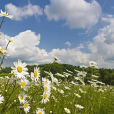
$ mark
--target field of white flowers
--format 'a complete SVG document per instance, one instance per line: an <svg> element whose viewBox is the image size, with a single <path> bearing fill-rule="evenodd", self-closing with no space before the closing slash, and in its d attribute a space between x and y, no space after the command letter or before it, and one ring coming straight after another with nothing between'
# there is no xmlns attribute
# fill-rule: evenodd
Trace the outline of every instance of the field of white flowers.
<svg viewBox="0 0 114 114"><path fill-rule="evenodd" d="M66 72L63 72L63 74L58 73L54 74L53 74L49 71L43 71L48 75L44 78L43 79L40 75L40 69L37 67L34 68L34 71L29 74L28 72L27 65L26 63L22 63L20 59L18 62L14 62L14 67L11 67L12 69L11 73L6 76L2 77L0 77L0 114L53 114L68 114L66 113L75 114L114 114L114 87L112 86L105 85L104 83L97 81L98 76L91 74L91 80L87 81L91 84L87 85L84 82L84 78L87 74L84 70L85 66L79 66L83 69L80 71L74 69L77 74L75 77L75 81L68 82L67 77L72 76L72 72L66 69ZM9 43L14 41L12 39L6 36L5 36L8 41L9 41L5 49L0 48L0 55L1 59L0 68L1 68L4 59L7 55L7 50ZM4 17L8 17L12 19L12 17L1 10L1 12L0 16L4 16L3 17L0 27L0 29L2 24L4 21ZM96 67L97 63L93 61L88 62L93 69ZM61 81L61 77L65 78L65 81ZM54 58L54 62L57 61L57 58ZM55 76L59 76L56 79Z"/></svg>

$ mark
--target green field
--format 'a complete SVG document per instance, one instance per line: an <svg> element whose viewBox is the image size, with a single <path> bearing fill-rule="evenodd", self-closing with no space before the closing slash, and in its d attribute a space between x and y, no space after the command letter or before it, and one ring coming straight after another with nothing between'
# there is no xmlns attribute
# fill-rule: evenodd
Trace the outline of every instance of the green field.
<svg viewBox="0 0 114 114"><path fill-rule="evenodd" d="M30 87L27 92L26 90L25 92L29 97L26 98L26 99L29 103L31 108L30 109L28 113L29 114L35 114L37 108L45 108L44 110L46 114L50 114L50 111L52 111L52 114L65 114L68 112L65 112L64 108L68 108L70 110L71 114L114 114L114 87L112 86L107 87L107 86L92 87L89 85L76 85L68 83L66 83L66 86L70 88L70 90L65 89L65 83L63 82L60 83L58 87L55 83L54 85L57 89L55 90L51 88L51 93L49 99L49 100L46 104L39 102L42 100L42 96L44 89L43 90L43 85L41 85L40 80L36 85L33 83L30 84ZM4 100L0 107L0 110L1 114L24 114L23 104L20 104L18 97L20 91L23 91L17 81L9 81L8 85L6 86L8 79L4 78L0 78L0 92L3 97L4 95ZM74 105L78 104L84 107L83 109L79 109ZM63 94L59 92L58 93L58 89L62 90L65 92ZM85 93L80 93L82 92L78 90L81 88L84 92L85 90ZM74 93L78 94L82 97L77 97ZM99 91L99 89L105 90L104 91L104 92Z"/></svg>

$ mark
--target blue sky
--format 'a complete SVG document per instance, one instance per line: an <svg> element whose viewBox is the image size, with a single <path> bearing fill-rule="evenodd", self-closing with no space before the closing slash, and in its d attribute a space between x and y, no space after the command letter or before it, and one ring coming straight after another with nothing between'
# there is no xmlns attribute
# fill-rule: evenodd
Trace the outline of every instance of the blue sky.
<svg viewBox="0 0 114 114"><path fill-rule="evenodd" d="M48 0L44 1L38 0L28 0L24 1L22 0L18 0L12 1L6 0L1 2L0 9L4 12L8 12L8 14L13 16L13 20L6 17L5 19L6 21L2 26L0 32L3 32L0 40L0 44L1 48L5 48L7 41L5 38L5 34L10 37L14 40L14 43L10 43L8 47L9 55L4 61L3 66L13 66L13 62L17 61L19 59L26 63L30 65L34 64L38 64L53 63L53 56L59 57L61 63L71 64L76 66L79 65L85 65L89 66L89 61L94 61L98 63L98 67L113 68L114 57L114 53L113 49L114 45L114 36L113 38L114 32L114 1L102 0ZM0 17L0 21L2 21L2 17Z"/></svg>

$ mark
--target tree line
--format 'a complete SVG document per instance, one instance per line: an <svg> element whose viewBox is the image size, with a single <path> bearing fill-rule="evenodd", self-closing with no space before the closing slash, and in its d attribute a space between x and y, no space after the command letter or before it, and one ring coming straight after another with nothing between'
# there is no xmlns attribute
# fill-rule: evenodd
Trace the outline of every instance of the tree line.
<svg viewBox="0 0 114 114"><path fill-rule="evenodd" d="M28 70L29 74L32 72L34 72L34 67L39 67L40 69L40 73L41 77L46 77L47 75L44 71L52 72L54 74L58 73L63 74L63 72L66 72L69 73L65 70L67 69L72 72L73 72L71 77L70 75L67 79L67 81L74 81L74 77L76 76L77 72L74 70L82 71L82 68L81 70L80 66L75 66L67 64L61 64L56 62L54 63L47 64L35 65L27 65ZM96 80L101 81L107 85L114 85L114 69L107 69L101 68L97 69L99 68L94 68L93 70L93 74L98 76L100 77ZM92 79L91 78L92 68L90 67L86 68L85 67L84 71L88 73L87 74L85 78L84 77L84 82L87 84L89 84L88 80ZM11 69L12 71L11 67L4 67L6 68L2 68L0 72L0 76L3 76L3 74L7 74L11 73ZM65 78L61 77L61 80L64 81L64 79ZM57 78L59 77L57 75L53 75Z"/></svg>

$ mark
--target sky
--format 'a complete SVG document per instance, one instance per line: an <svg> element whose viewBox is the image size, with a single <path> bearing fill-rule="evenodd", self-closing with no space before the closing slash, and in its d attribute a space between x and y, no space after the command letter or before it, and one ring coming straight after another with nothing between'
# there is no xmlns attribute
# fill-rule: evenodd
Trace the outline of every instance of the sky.
<svg viewBox="0 0 114 114"><path fill-rule="evenodd" d="M0 45L3 50L7 46L8 41L5 37L6 34L9 37L14 40L8 46L8 54L7 59L4 59L3 67L14 66L13 62L17 62L18 59L30 65L35 65L52 63L55 57L59 58L58 63L64 64L68 64L76 66L84 65L89 66L89 61L93 61L97 62L98 68L114 68L114 10L114 1L112 0L55 0L9 0L5 0L0 3L0 11L5 12L14 17L12 19L5 17L5 21L2 25L0 31L2 33L0 41ZM3 18L4 17L0 17L0 24ZM2 57L0 60L1 61Z"/></svg>

